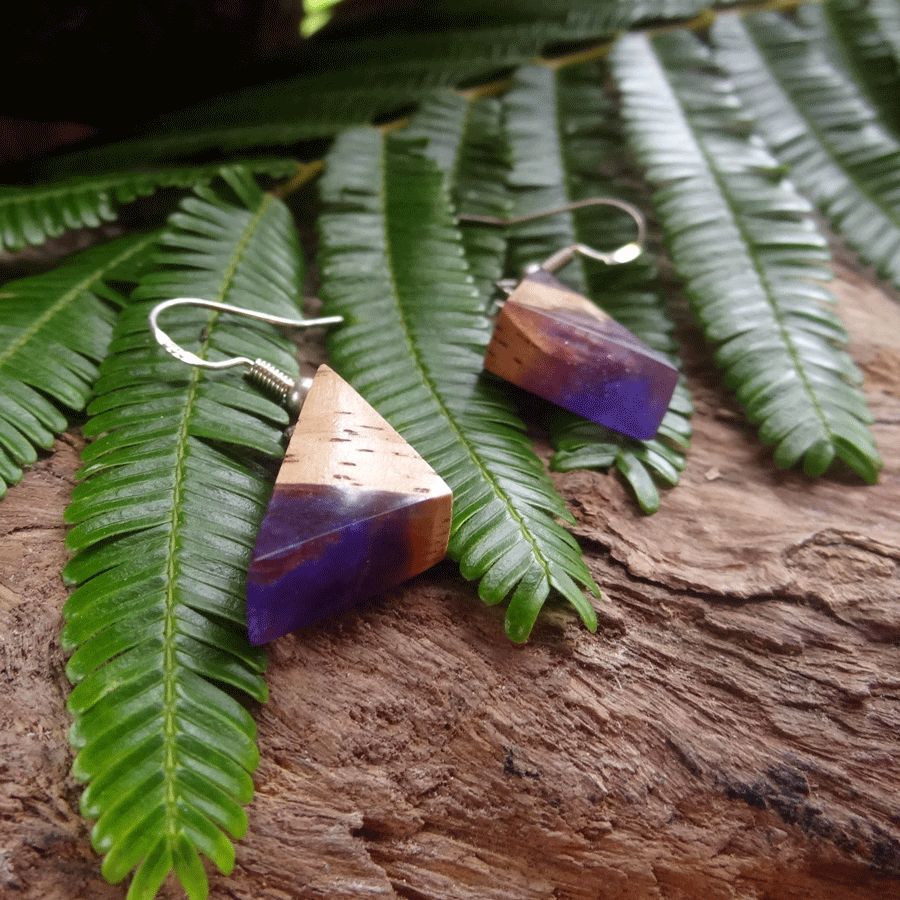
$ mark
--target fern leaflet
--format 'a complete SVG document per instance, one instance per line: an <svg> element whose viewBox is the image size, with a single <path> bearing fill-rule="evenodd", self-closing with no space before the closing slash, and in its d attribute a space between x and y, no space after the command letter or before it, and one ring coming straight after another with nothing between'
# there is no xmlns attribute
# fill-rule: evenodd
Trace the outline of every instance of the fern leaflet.
<svg viewBox="0 0 900 900"><path fill-rule="evenodd" d="M142 196L147 196L162 188L175 187L185 188L210 182L220 171L222 162L204 166L181 166L146 172L125 171L73 177L59 181L27 186L0 186L0 249L16 250L28 244L37 245L70 229L97 225L116 220L120 206ZM247 170L268 174L274 177L290 175L298 166L293 160L261 159L241 163Z"/></svg>
<svg viewBox="0 0 900 900"><path fill-rule="evenodd" d="M5 493L6 485L17 483L22 477L22 466L35 462L38 448L51 448L54 435L67 429L67 420L56 404L75 410L83 409L110 340L116 308L122 305L122 298L108 282L133 281L154 235L140 235L121 239L77 254L53 271L7 283L0 291L0 497Z"/></svg>
<svg viewBox="0 0 900 900"><path fill-rule="evenodd" d="M692 34L683 31L660 35L652 42L640 35L625 36L614 50L614 65L634 149L650 180L660 186L653 197L675 267L685 281L687 294L710 342L718 346L716 361L726 370L725 383L734 389L752 421L760 423L760 438L775 445L775 463L788 467L801 459L808 475L822 474L836 455L870 483L876 480L881 463L867 424L871 419L857 385L861 378L849 357L836 345L846 342L846 333L826 303L832 299L820 282L829 278L827 243L814 227L806 203L783 177L775 159L734 121L737 103L726 80L711 69L711 55Z"/></svg>
<svg viewBox="0 0 900 900"><path fill-rule="evenodd" d="M719 51L716 58L732 76L738 93L755 118L756 127L782 161L790 167L792 179L828 217L862 259L874 265L882 275L900 286L900 142L881 125L877 115L851 80L835 68L824 53L795 26L775 14L759 14L743 20L729 16L716 21L711 33Z"/></svg>
<svg viewBox="0 0 900 900"><path fill-rule="evenodd" d="M83 453L83 481L65 515L74 526L66 543L78 553L64 571L68 581L80 584L65 605L64 647L74 650L66 671L77 684L70 697L75 777L90 782L81 799L82 813L97 820L91 842L104 857L103 875L115 883L137 866L129 900L150 900L171 868L175 870L192 900L208 894L200 852L227 874L234 864L234 848L224 832L239 838L247 827L242 805L253 795L250 774L258 762L253 719L222 685L264 700L264 655L247 642L244 612L247 563L269 490L269 476L246 450L280 455L286 414L270 400L234 385L232 376L187 367L156 346L147 326L148 309L157 301L174 296L200 296L285 316L296 315L302 260L291 216L282 202L262 193L245 170L224 169L237 203L202 186L171 216L154 269L147 272L117 324L109 355L102 365L85 432L97 438ZM250 348L288 371L297 371L290 344L269 327L201 309L178 308L166 319L167 332L202 356L219 357Z"/></svg>
<svg viewBox="0 0 900 900"><path fill-rule="evenodd" d="M623 150L612 103L603 87L604 71L592 64L558 71L538 66L521 69L504 101L513 165L511 180L519 215L542 212L574 201L613 195L628 200L610 186L620 180ZM603 468L614 465L630 485L645 513L658 510L660 499L655 480L674 485L685 464L682 452L669 445L673 440L682 448L689 443L691 404L686 384L681 380L657 438L638 442L562 411L550 414L550 437L558 451L551 462L554 469L567 470L586 465ZM559 275L655 349L671 357L676 352L672 324L655 281L656 269L646 256L626 265L609 266L578 257ZM562 247L580 243L611 250L634 239L634 223L619 211L596 207L559 214L515 227L512 231L513 258L522 266L545 259Z"/></svg>
<svg viewBox="0 0 900 900"><path fill-rule="evenodd" d="M341 135L331 153L321 187L326 208L321 221L324 312L344 315L346 325L329 337L330 356L336 368L401 432L447 481L454 493L454 517L449 554L459 561L463 577L479 580L479 594L487 603L499 603L512 593L506 616L506 632L514 641L525 641L552 587L572 603L588 627L596 627L595 614L578 585L596 589L574 539L553 520L558 517L572 521L504 398L480 374L490 326L469 273L443 176L431 159L411 151L406 136L383 137L371 131L357 130Z"/></svg>

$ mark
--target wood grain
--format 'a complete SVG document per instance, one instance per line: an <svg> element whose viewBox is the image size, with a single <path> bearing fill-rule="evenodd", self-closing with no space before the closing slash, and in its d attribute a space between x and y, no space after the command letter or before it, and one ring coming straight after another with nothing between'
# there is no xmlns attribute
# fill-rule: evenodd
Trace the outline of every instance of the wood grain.
<svg viewBox="0 0 900 900"><path fill-rule="evenodd" d="M303 407L277 478L278 483L329 485L428 496L445 496L449 510L449 488L426 461L351 386L325 364L318 369Z"/></svg>
<svg viewBox="0 0 900 900"><path fill-rule="evenodd" d="M607 599L597 603L601 629L592 637L561 607L548 610L527 646L512 646L502 635L502 609L485 607L446 562L391 595L273 644L269 703L256 711L262 757L249 825L232 877L212 876L212 897L254 900L392 898L411 900L695 900L886 900L900 896L900 440L900 306L870 281L845 270L836 287L866 386L885 467L880 484L867 488L841 472L814 482L795 472L778 471L721 389L695 334L686 328L687 370L697 400L696 435L683 485L667 494L660 514L643 518L615 476L580 471L554 477L579 522L578 536ZM33 469L0 506L0 628L2 632L0 732L0 895L38 900L122 900L125 887L105 885L77 810L78 789L70 778L58 616L66 595L57 575L64 560L62 513L71 488L80 439L71 435Z"/></svg>

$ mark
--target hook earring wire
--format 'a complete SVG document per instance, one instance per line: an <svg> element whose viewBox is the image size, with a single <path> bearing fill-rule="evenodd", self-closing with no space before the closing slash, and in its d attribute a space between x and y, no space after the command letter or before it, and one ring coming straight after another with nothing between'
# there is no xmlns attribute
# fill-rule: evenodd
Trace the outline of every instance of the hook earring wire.
<svg viewBox="0 0 900 900"><path fill-rule="evenodd" d="M308 378L294 379L265 360L236 357L215 361L203 359L175 342L160 326L158 320L161 313L168 309L178 306L200 307L233 314L276 325L297 328L341 324L344 320L342 316L334 316L315 319L297 319L277 316L219 302L196 298L176 298L163 301L153 307L148 316L151 332L159 344L175 358L190 365L213 370L221 370L243 365L247 367L246 376L268 391L276 395L294 418L298 413L312 380Z"/></svg>
<svg viewBox="0 0 900 900"><path fill-rule="evenodd" d="M643 216L637 208L631 204L611 197L599 197L576 201L535 213L509 218L475 215L459 215L458 221L472 222L502 226L516 225L572 210L601 205L614 207L627 213L634 221L637 228L637 234L634 240L610 252L599 251L584 244L574 244L557 251L537 268L553 273L570 261L576 253L611 265L629 262L637 258L643 251L646 235L646 224Z"/></svg>

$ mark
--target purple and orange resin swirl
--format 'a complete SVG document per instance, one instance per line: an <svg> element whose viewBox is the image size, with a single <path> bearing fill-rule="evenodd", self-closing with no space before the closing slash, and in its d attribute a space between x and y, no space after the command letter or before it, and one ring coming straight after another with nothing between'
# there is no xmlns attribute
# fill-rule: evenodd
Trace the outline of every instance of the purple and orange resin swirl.
<svg viewBox="0 0 900 900"><path fill-rule="evenodd" d="M452 492L438 475L357 392L325 365L316 375L292 437L257 538L248 575L247 619L250 642L256 646L345 609L360 600L387 591L435 564L446 555L452 509Z"/></svg>
<svg viewBox="0 0 900 900"><path fill-rule="evenodd" d="M611 429L637 439L653 438L669 406L679 372L664 358L582 296L542 269L525 277L507 299L497 319L494 332L485 357L485 369L519 387Z"/></svg>

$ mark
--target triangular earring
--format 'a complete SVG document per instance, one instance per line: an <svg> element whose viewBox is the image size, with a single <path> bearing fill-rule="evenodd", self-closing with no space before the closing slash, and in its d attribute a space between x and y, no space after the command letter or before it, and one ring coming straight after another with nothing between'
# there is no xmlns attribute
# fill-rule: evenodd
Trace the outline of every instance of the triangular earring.
<svg viewBox="0 0 900 900"><path fill-rule="evenodd" d="M631 205L612 198L595 198L509 220L485 216L460 216L461 220L508 226L583 206L610 205L629 213L637 225L637 239L607 254L578 243L561 249L540 265L531 266L517 286L502 283L510 292L499 312L484 363L485 370L521 388L602 425L636 439L652 439L666 413L678 379L678 372L667 360L588 300L551 274L579 254L613 265L631 261L641 254L645 228L641 214Z"/></svg>
<svg viewBox="0 0 900 900"><path fill-rule="evenodd" d="M307 395L259 531L248 575L247 620L251 643L260 644L349 607L357 601L387 591L443 559L449 538L452 492L428 463L346 382L326 366L320 366Z"/></svg>
<svg viewBox="0 0 900 900"><path fill-rule="evenodd" d="M342 321L341 317L313 320L284 319L204 299L180 298L159 303L150 313L150 327L158 342L172 355L192 365L217 369L246 365L248 377L278 396L292 414L300 413L256 539L248 575L247 618L249 641L256 646L345 609L356 602L391 589L443 559L449 540L453 493L431 466L346 382L327 366L321 366L313 379L294 381L264 361L240 357L214 362L200 358L175 343L158 325L158 315L171 306L185 305L201 306L291 327L332 324Z"/></svg>
<svg viewBox="0 0 900 900"><path fill-rule="evenodd" d="M669 406L678 376L676 368L596 306L542 268L526 275L506 300L499 313L483 365L486 370L523 389L611 429L639 440L654 437Z"/></svg>

